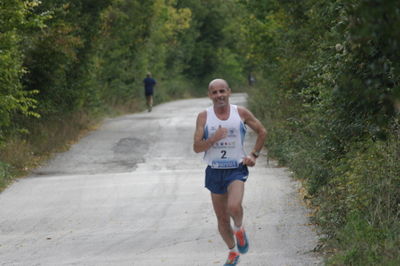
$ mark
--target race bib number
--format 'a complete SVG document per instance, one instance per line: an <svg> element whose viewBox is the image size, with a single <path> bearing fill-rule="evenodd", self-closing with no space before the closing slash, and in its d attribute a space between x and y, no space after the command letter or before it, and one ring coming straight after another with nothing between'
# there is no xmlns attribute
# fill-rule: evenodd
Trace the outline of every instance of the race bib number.
<svg viewBox="0 0 400 266"><path fill-rule="evenodd" d="M237 161L235 160L213 160L212 163L211 167L215 169L227 169L238 168L239 165Z"/></svg>

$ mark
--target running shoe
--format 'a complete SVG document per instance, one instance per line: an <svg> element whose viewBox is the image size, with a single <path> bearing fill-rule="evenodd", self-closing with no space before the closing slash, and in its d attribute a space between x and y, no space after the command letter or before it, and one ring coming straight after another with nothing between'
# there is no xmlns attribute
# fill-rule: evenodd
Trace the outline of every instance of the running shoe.
<svg viewBox="0 0 400 266"><path fill-rule="evenodd" d="M229 253L228 258L225 264L223 265L226 266L236 265L240 262L239 261L240 254L236 252L232 251L230 252Z"/></svg>
<svg viewBox="0 0 400 266"><path fill-rule="evenodd" d="M247 253L248 251L249 246L248 241L244 228L242 227L241 229L236 232L235 233L236 238L237 242L237 247L240 253L243 254Z"/></svg>

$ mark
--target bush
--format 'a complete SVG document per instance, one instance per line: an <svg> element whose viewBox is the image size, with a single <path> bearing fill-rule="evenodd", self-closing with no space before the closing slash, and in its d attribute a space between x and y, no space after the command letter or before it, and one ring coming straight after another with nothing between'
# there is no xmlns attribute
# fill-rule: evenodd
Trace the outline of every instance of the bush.
<svg viewBox="0 0 400 266"><path fill-rule="evenodd" d="M349 265L375 264L394 265L399 261L400 252L392 247L398 246L400 194L399 133L398 129L400 89L400 59L398 51L400 41L399 22L400 2L393 0L386 1L383 6L372 0L328 1L282 1L270 0L263 3L245 3L252 14L249 18L249 42L252 49L249 53L257 62L258 75L262 77L262 83L258 82L256 93L251 94L252 109L262 118L268 130L267 144L270 155L291 168L296 176L304 180L319 210L317 220L323 230L330 238L329 244L338 251L338 255L333 257L330 264Z"/></svg>
<svg viewBox="0 0 400 266"><path fill-rule="evenodd" d="M9 165L5 163L0 161L0 190L7 186L7 185L11 180L12 179L11 176L9 169Z"/></svg>
<svg viewBox="0 0 400 266"><path fill-rule="evenodd" d="M331 245L344 251L330 259L333 263L358 264L376 265L385 261L398 260L398 254L394 247L399 243L400 217L400 167L398 163L400 159L400 140L397 133L392 132L391 138L387 141L366 141L355 144L351 150L335 169L334 177L323 190L320 200L321 209L318 220L331 234Z"/></svg>

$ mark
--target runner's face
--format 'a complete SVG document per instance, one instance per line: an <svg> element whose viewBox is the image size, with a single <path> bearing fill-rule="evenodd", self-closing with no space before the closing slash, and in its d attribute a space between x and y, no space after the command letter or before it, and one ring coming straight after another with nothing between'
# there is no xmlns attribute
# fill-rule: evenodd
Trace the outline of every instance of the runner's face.
<svg viewBox="0 0 400 266"><path fill-rule="evenodd" d="M223 84L218 84L214 86L210 88L209 87L208 94L210 99L212 100L215 107L223 107L229 104L230 89Z"/></svg>

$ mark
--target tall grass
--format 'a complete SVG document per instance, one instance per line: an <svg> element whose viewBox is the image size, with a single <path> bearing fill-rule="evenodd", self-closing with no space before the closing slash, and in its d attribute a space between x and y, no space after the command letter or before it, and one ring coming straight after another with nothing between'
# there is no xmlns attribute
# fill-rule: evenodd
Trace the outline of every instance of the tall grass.
<svg viewBox="0 0 400 266"><path fill-rule="evenodd" d="M319 199L321 210L317 220L330 232L331 237L328 243L331 247L340 249L341 251L328 260L329 264L336 265L400 265L400 253L398 248L400 244L400 140L398 131L394 130L387 141L376 141L368 140L354 145L335 169L334 178L323 191Z"/></svg>
<svg viewBox="0 0 400 266"><path fill-rule="evenodd" d="M25 126L29 133L24 135L21 134L8 137L0 149L0 168L3 169L0 174L0 185L3 189L13 178L27 174L31 169L36 167L51 156L52 153L65 150L73 143L99 122L98 118L91 116L84 112L80 112L66 116L39 121L31 122Z"/></svg>
<svg viewBox="0 0 400 266"><path fill-rule="evenodd" d="M0 162L0 192L11 180L11 175L9 169L9 165L3 162Z"/></svg>

